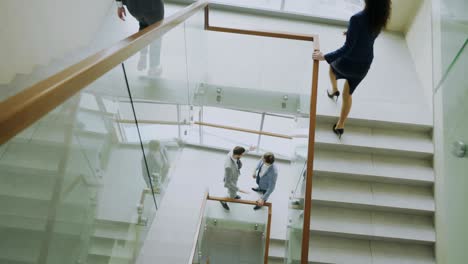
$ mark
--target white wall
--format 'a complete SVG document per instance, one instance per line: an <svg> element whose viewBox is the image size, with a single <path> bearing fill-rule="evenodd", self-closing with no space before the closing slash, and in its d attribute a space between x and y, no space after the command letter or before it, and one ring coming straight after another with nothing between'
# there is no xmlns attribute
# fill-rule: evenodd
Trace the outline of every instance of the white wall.
<svg viewBox="0 0 468 264"><path fill-rule="evenodd" d="M392 31L406 32L411 24L413 17L421 3L428 0L410 0L412 1L404 0L392 0L392 10L390 19L387 28Z"/></svg>
<svg viewBox="0 0 468 264"><path fill-rule="evenodd" d="M100 1L88 0L75 1L71 0L45 0L39 1L17 0L1 0L0 5L0 34L1 38L0 59L0 84L9 83L14 77L16 73L29 73L35 65L44 65L54 58L62 58L66 53L88 44L101 26L109 9L113 4L113 0L104 0Z"/></svg>
<svg viewBox="0 0 468 264"><path fill-rule="evenodd" d="M433 85L432 80L433 80L432 69L432 46L431 5L431 0L423 0L410 26L406 35L406 42L414 64L417 74L417 76L422 86L425 100L432 111L432 102L433 94L432 89Z"/></svg>

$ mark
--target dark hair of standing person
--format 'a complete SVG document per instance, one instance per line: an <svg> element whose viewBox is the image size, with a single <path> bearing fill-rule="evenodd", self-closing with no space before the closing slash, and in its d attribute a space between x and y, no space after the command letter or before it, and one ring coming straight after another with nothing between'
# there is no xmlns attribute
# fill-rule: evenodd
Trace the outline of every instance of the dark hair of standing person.
<svg viewBox="0 0 468 264"><path fill-rule="evenodd" d="M368 13L369 19L370 30L375 34L379 34L382 30L387 24L390 16L391 10L391 0L365 0L365 7L364 11Z"/></svg>
<svg viewBox="0 0 468 264"><path fill-rule="evenodd" d="M233 154L236 155L241 155L245 152L245 148L238 146L236 146L233 150Z"/></svg>
<svg viewBox="0 0 468 264"><path fill-rule="evenodd" d="M273 164L275 160L275 157L273 153L269 152L268 152L264 154L263 157L266 163L267 162L269 164Z"/></svg>

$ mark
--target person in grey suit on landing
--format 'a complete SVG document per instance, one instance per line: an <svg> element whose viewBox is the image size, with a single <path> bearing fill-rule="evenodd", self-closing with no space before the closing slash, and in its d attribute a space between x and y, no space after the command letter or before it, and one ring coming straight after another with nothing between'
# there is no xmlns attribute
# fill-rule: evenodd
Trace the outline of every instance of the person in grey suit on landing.
<svg viewBox="0 0 468 264"><path fill-rule="evenodd" d="M164 18L164 5L163 0L116 0L118 8L117 11L118 17L125 22L126 12L124 6L125 5L133 17L139 21L139 31L140 31L151 25L160 21ZM149 57L150 67L147 74L150 76L158 76L162 73L162 69L160 62L161 38L159 38L150 45L150 59ZM140 58L138 64L138 70L143 70L147 68L147 63L148 47L147 47L140 51Z"/></svg>
<svg viewBox="0 0 468 264"><path fill-rule="evenodd" d="M166 147L157 140L151 140L148 145L149 147L144 158L143 157L141 161L144 181L149 189L153 189L154 193L160 193L162 185L166 182L167 177L170 166L169 155L168 155Z"/></svg>
<svg viewBox="0 0 468 264"><path fill-rule="evenodd" d="M278 175L278 170L275 164L275 157L273 153L268 152L263 155L262 161L260 160L253 174L253 178L255 179L258 186L257 188L252 188L252 190L262 194L262 197L257 201L257 205L254 207L254 211L260 209L267 200L274 190L275 188Z"/></svg>
<svg viewBox="0 0 468 264"><path fill-rule="evenodd" d="M244 147L236 146L233 150L229 152L226 158L224 165L224 186L228 191L228 197L232 199L241 199L237 192L247 193L244 191L240 190L237 186L238 179L240 175L240 170L242 167L242 163L240 159L246 151ZM230 209L226 202L221 201L222 206L227 210L231 210ZM250 151L254 150L254 147L250 147Z"/></svg>

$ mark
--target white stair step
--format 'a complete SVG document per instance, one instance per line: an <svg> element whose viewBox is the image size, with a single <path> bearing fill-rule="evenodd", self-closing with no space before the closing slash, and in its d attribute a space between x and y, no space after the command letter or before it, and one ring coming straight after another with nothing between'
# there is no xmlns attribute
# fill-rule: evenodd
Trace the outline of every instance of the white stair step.
<svg viewBox="0 0 468 264"><path fill-rule="evenodd" d="M57 173L41 170L36 170L29 168L6 166L0 166L0 197L5 196L43 201L50 201L52 198L54 185L58 177ZM78 180L78 184L73 187L73 190L83 191L77 187L83 185L83 179L78 175L65 174L63 191L73 184ZM85 193L80 193L81 196L76 200L83 200ZM69 196L68 194L67 199L74 198ZM71 202L71 200L67 200L67 202ZM92 188L88 186L87 188Z"/></svg>
<svg viewBox="0 0 468 264"><path fill-rule="evenodd" d="M124 240L135 241L136 237L135 236L135 225L128 223L116 222L101 220L96 223L94 232L93 237L104 238L119 240Z"/></svg>
<svg viewBox="0 0 468 264"><path fill-rule="evenodd" d="M392 122L388 121L365 119L355 118L349 117L346 122L346 126L355 126L372 128L397 130L417 132L424 133L431 133L433 128L432 125L401 122ZM321 124L325 123L328 124L335 124L338 118L337 116L323 115L318 114L317 117L317 122Z"/></svg>
<svg viewBox="0 0 468 264"><path fill-rule="evenodd" d="M102 256L110 256L114 258L131 259L136 246L137 245L133 242L126 241L116 242L117 241L112 239L98 238L93 238L91 242L91 246L88 254Z"/></svg>
<svg viewBox="0 0 468 264"><path fill-rule="evenodd" d="M45 232L47 223L46 220L28 217L18 216L4 215L0 215L0 228L3 228L5 230L13 230L11 231L25 230L29 232ZM79 221L65 220L61 219L55 223L54 233L59 234L79 236L82 232L85 225L88 225L92 223L86 223L85 220Z"/></svg>
<svg viewBox="0 0 468 264"><path fill-rule="evenodd" d="M309 263L318 264L339 264L343 263L350 264L396 264L435 264L433 246L406 244L382 241L372 241L315 235L311 235L309 247ZM277 260L284 259L285 245L285 241L274 241L270 245L270 256ZM300 248L299 236L293 236L293 246ZM299 256L299 252L295 252L294 256ZM295 264L300 262L291 262Z"/></svg>
<svg viewBox="0 0 468 264"><path fill-rule="evenodd" d="M312 195L313 201L313 205L329 205L337 207L361 208L369 210L402 212L420 214L433 214L435 209L433 194L431 187L419 186L413 186L354 181L350 180L337 179L321 177L314 178Z"/></svg>
<svg viewBox="0 0 468 264"><path fill-rule="evenodd" d="M380 154L391 155L401 157L410 157L426 159L431 159L433 155L433 144L430 135L425 132L403 131L392 129L386 129L350 126L346 126L345 133L340 140L332 131L333 123L318 123L316 129L316 133L315 138L316 140L315 147L316 151L323 150L346 151L351 152ZM308 135L308 128L295 129L294 135ZM297 138L298 143L307 146L307 139L298 140Z"/></svg>
<svg viewBox="0 0 468 264"><path fill-rule="evenodd" d="M429 186L433 185L434 179L434 172L430 161L417 159L392 157L380 155L346 152L339 152L323 150L324 151L317 151L314 160L314 170L317 175L328 177L336 177L357 180L363 180L377 182L388 183L407 184L424 185Z"/></svg>
<svg viewBox="0 0 468 264"><path fill-rule="evenodd" d="M37 263L40 254L40 250L42 243L42 238L38 236L31 235L30 230L22 230L15 232L10 232L6 231L2 231L2 239L0 239L0 263L8 263L7 261L14 263L13 261L28 263Z"/></svg>
<svg viewBox="0 0 468 264"><path fill-rule="evenodd" d="M8 148L3 155L0 161L0 166L21 167L32 169L38 169L43 172L51 171L54 175L58 173L59 164L67 152L67 173L76 175L89 173L89 169L98 169L96 162L98 162L99 147L103 144L102 140L90 138L80 140L81 145L74 141L68 150L63 142L53 142L41 140L34 140L29 142L22 139L17 139L13 142L10 142ZM90 161L93 168L89 168L88 160ZM83 150L86 150L86 158L83 154Z"/></svg>
<svg viewBox="0 0 468 264"><path fill-rule="evenodd" d="M17 228L36 230L42 230L48 218L48 214L50 201L43 201L25 198L12 197L4 196L0 196L0 208L3 208L0 212L0 227ZM88 209L84 205L77 202L63 202L58 206L55 218L57 225L63 224L63 228L78 226L87 221Z"/></svg>
<svg viewBox="0 0 468 264"><path fill-rule="evenodd" d="M87 258L87 263L94 264L110 264L108 263L115 264L132 264L134 263L131 259L114 257L97 255L90 254Z"/></svg>
<svg viewBox="0 0 468 264"><path fill-rule="evenodd" d="M382 212L375 212L371 211L330 207L316 205L312 207L311 218L311 231L316 234L323 234L344 237L374 240L383 240L413 243L431 244L435 243L435 231L432 216L413 215L405 214ZM293 226L298 220L302 221L298 210L293 210Z"/></svg>

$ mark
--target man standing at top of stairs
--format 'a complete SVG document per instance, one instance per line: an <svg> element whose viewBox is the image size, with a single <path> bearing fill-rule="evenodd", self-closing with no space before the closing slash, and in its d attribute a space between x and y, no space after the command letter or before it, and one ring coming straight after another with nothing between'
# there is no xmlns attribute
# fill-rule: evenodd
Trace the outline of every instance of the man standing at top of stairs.
<svg viewBox="0 0 468 264"><path fill-rule="evenodd" d="M151 25L160 21L164 18L164 5L163 0L116 0L118 8L117 11L118 17L125 22L126 12L124 5L126 6L131 15L137 19L139 23L139 29L140 31ZM150 52L149 62L150 66L148 72L148 76L158 76L162 74L162 69L160 62L161 38L159 38L149 45L149 54ZM140 51L140 58L138 64L138 70L145 70L147 67L148 47L147 47Z"/></svg>

